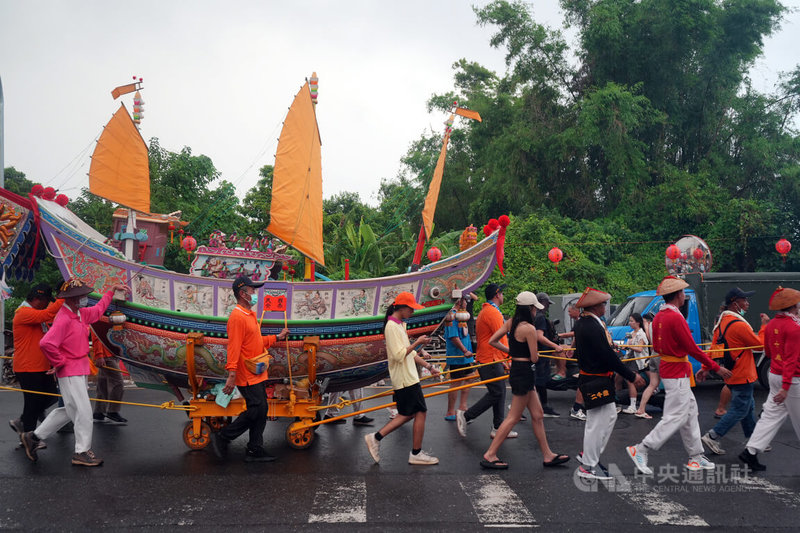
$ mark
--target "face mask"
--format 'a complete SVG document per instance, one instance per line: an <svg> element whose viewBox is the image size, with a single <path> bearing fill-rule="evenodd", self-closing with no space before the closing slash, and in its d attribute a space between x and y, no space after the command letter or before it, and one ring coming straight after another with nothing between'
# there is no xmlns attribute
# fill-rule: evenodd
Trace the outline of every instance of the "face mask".
<svg viewBox="0 0 800 533"><path fill-rule="evenodd" d="M82 308L88 306L88 297L84 297L86 296L82 297L78 300L78 307Z"/></svg>
<svg viewBox="0 0 800 533"><path fill-rule="evenodd" d="M258 299L257 293L252 293L254 294L250 295L250 305L254 307L257 305Z"/></svg>
<svg viewBox="0 0 800 533"><path fill-rule="evenodd" d="M742 308L740 308L739 311L738 311L741 316L745 316L746 310Z"/></svg>

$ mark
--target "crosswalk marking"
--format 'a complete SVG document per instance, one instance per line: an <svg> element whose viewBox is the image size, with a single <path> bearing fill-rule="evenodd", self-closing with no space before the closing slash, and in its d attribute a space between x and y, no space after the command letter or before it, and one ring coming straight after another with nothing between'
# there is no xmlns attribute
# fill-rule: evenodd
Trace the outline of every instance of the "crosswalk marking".
<svg viewBox="0 0 800 533"><path fill-rule="evenodd" d="M768 493L772 497L791 507L796 507L800 506L800 497L784 487L770 482L760 477L755 477L752 475L734 477L733 482L746 487L751 490L756 490Z"/></svg>
<svg viewBox="0 0 800 533"><path fill-rule="evenodd" d="M688 508L678 502L668 499L664 493L655 490L644 482L631 483L631 491L626 493L619 493L620 497L630 502L643 512L644 516L653 525L670 525L704 527L709 527L708 523L701 517L692 513Z"/></svg>
<svg viewBox="0 0 800 533"><path fill-rule="evenodd" d="M480 520L485 527L536 527L534 518L514 490L510 488L499 475L481 475L471 479L459 482L464 492L467 496Z"/></svg>
<svg viewBox="0 0 800 533"><path fill-rule="evenodd" d="M308 519L308 523L366 523L366 510L367 492L365 480L351 477L338 477L321 479L322 485L316 490L311 512Z"/></svg>

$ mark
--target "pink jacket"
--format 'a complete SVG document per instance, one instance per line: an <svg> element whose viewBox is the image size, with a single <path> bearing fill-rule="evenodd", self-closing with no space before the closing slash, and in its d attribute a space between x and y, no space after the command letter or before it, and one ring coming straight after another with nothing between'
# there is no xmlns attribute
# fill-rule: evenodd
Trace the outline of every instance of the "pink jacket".
<svg viewBox="0 0 800 533"><path fill-rule="evenodd" d="M90 364L87 355L89 351L89 326L99 320L111 302L113 291L108 291L97 304L91 307L82 308L76 313L64 305L57 314L52 325L39 343L42 351L55 369L57 377L64 377L86 375L90 374Z"/></svg>

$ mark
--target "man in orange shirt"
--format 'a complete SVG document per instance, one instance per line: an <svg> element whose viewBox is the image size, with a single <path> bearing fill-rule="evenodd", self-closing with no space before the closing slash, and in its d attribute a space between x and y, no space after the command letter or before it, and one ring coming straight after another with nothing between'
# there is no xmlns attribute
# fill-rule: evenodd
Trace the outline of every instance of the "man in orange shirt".
<svg viewBox="0 0 800 533"><path fill-rule="evenodd" d="M21 389L56 394L58 393L55 378L49 373L51 365L41 350L39 343L47 329L47 324L52 322L56 314L65 301L61 299L51 303L52 288L45 284L39 284L32 288L24 301L16 311L13 320L14 351L13 369L17 376ZM56 396L25 392L23 412L20 418L9 422L12 428L19 433L35 430L38 419L44 414L45 410L57 401Z"/></svg>
<svg viewBox="0 0 800 533"><path fill-rule="evenodd" d="M712 429L705 433L701 439L711 452L721 455L726 452L720 445L719 441L737 422L741 422L745 437L749 439L756 425L756 419L754 414L755 404L753 393L754 384L758 378L752 348L763 346L764 329L769 320L768 315L762 313L760 317L762 326L757 337L749 324L742 317L749 308L749 299L756 291L743 291L737 287L727 293L725 299L725 308L714 331L713 344L724 344L730 351L723 353L722 364L732 372L732 376L725 381L731 391L731 400L727 411ZM702 370L709 371L708 367L704 365Z"/></svg>
<svg viewBox="0 0 800 533"><path fill-rule="evenodd" d="M478 367L478 372L482 381L506 375L505 369L500 361L507 359L506 354L489 344L489 338L504 325L504 319L499 307L504 301L503 289L507 286L490 283L485 290L486 303L484 303L476 321L477 348L476 359L478 363L487 365ZM456 410L457 431L462 437L466 437L467 424L490 408L493 410L493 423L490 435L493 439L497 430L505 418L505 401L506 383L502 380L486 384L487 392L482 398L466 411ZM518 436L517 432L511 431L506 438L514 438ZM507 346L507 337L501 337L500 342Z"/></svg>
<svg viewBox="0 0 800 533"><path fill-rule="evenodd" d="M277 335L262 336L259 322L254 309L258 300L256 289L261 287L264 283L255 283L245 276L235 278L232 287L238 305L232 310L227 323L228 342L226 368L229 374L223 389L224 394L230 394L236 385L245 401L246 410L231 423L212 435L212 447L216 455L221 458L226 455L228 444L248 430L249 440L246 449L245 462L267 462L276 459L263 449L263 436L268 410L265 381L269 378L266 370L260 374L254 374L248 368L245 361L265 353L276 341L285 339L290 332L286 327Z"/></svg>

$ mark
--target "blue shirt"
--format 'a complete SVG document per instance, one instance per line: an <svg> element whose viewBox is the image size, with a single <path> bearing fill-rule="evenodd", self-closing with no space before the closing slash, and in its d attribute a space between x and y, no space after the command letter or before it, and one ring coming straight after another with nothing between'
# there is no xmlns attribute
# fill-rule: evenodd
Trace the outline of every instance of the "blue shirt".
<svg viewBox="0 0 800 533"><path fill-rule="evenodd" d="M460 327L457 321L453 320L449 325L445 321L444 334L446 341L446 356L463 356L459 358L448 358L448 364L470 364L474 362L474 356L464 357L462 350L455 345L452 339L455 337L459 338L464 347L467 351L472 352L472 346L467 327Z"/></svg>

